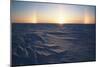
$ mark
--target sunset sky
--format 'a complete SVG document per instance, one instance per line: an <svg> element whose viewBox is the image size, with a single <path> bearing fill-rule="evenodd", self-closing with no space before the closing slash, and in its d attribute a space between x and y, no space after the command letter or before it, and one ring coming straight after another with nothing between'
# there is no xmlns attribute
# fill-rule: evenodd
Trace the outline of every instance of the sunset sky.
<svg viewBox="0 0 100 67"><path fill-rule="evenodd" d="M96 21L95 16L96 12L95 14L96 11L94 10L96 9L95 6L91 6L87 5L88 6L84 5L86 6L78 5L61 4L45 3L35 2L26 2L18 1L14 1L13 3L12 1L11 10L11 19L12 23L56 23L65 24L69 23L74 24L95 24Z"/></svg>

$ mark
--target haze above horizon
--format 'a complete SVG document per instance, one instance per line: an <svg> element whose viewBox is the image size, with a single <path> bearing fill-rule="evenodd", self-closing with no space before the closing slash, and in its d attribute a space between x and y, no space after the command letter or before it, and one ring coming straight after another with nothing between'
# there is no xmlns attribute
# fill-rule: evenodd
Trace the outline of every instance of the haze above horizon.
<svg viewBox="0 0 100 67"><path fill-rule="evenodd" d="M95 6L81 5L77 5L61 4L47 3L35 2L31 2L17 1L13 1L11 7L11 22L14 23L51 23L58 24L56 23L61 24L95 24L96 22L96 8Z"/></svg>

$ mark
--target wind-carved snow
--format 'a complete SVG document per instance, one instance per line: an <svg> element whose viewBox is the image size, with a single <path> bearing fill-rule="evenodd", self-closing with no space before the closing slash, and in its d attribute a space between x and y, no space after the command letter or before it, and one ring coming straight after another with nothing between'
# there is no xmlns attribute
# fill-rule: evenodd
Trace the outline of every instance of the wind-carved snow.
<svg viewBox="0 0 100 67"><path fill-rule="evenodd" d="M93 44L95 44L94 40L91 40L93 36L93 35L89 34L92 32L87 30L89 29L90 31L90 28L85 29L89 32L83 32L86 30L77 30L71 29L71 30L63 28L64 29L58 29L60 28L50 30L46 29L40 29L42 30L36 29L36 31L33 27L33 29L26 31L21 30L23 31L15 30L17 31L13 32L12 37L12 52L13 50L12 54L14 58L15 57L14 59L21 59L21 60L17 62L17 61L13 63L16 64L20 65L29 64L39 64L52 63L69 62L79 61L88 60L92 58L94 59L95 56L93 55L95 50L95 45ZM28 62L25 61L27 60ZM87 58L89 59L86 59Z"/></svg>
<svg viewBox="0 0 100 67"><path fill-rule="evenodd" d="M15 56L16 55L19 56L17 55L21 55L21 54L17 54L18 52L16 51L20 51L18 50L22 51L22 53L23 55L21 56L25 56L28 57L29 56L29 52L28 52L27 48L34 52L33 49L37 52L36 53L41 55L48 56L54 54L63 52L70 49L70 48L72 44L72 43L67 42L65 39L75 39L71 37L67 38L69 37L66 38L66 37L57 36L52 34L49 34L54 32L56 31L47 31L43 30L45 31L35 31L30 33L26 33L26 35L24 32L24 36L22 32L22 34L19 34L19 37L17 34L17 38L19 38L20 42L19 44L18 42L18 46L17 44L18 48L14 48L15 50L15 52L13 52ZM61 32L57 31L55 32L59 33L63 33L60 31ZM20 46L24 44L26 47ZM32 39L36 39L36 40L35 41ZM35 38L39 38L37 39Z"/></svg>

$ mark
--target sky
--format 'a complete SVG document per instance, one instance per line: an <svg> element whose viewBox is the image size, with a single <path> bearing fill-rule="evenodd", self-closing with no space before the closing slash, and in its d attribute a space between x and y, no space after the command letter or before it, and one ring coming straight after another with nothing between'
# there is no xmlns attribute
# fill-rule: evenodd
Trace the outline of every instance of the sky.
<svg viewBox="0 0 100 67"><path fill-rule="evenodd" d="M83 5L77 5L67 4L63 4L47 3L35 2L19 1L13 1L11 5L11 22L14 23L54 23L65 24L69 23L67 24L95 24L96 20L96 8L95 6Z"/></svg>

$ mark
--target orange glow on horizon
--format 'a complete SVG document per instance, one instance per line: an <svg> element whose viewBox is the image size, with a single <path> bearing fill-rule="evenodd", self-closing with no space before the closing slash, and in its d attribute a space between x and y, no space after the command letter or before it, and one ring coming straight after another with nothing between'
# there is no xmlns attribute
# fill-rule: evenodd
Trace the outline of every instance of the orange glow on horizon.
<svg viewBox="0 0 100 67"><path fill-rule="evenodd" d="M95 17L91 16L91 15L87 10L86 8L84 15L84 24L91 24L89 23L94 24L96 22L95 19Z"/></svg>
<svg viewBox="0 0 100 67"><path fill-rule="evenodd" d="M39 23L44 23L59 24L95 24L96 22L96 7L94 6L90 6L86 5L88 6L80 5L71 5L65 4L67 5L61 4L51 4L47 3L49 4L45 3L34 3L26 2L28 3L24 2L23 3L21 2L13 2L15 3L11 5L14 5L11 8L11 22L14 23L34 23L32 24Z"/></svg>
<svg viewBox="0 0 100 67"><path fill-rule="evenodd" d="M59 5L61 6L57 6L59 7L57 8L53 11L52 12L54 13L49 14L52 16L50 16L47 14L43 13L39 13L35 11L33 12L31 16L17 17L14 21L18 22L21 23L19 22L26 23L35 23L33 24L38 23L45 23L60 24L60 25L67 24L94 24L95 22L95 18L96 17L92 16L91 15L86 8L86 11L85 9L83 16L79 16L74 13L72 13L69 11L64 11L66 10L62 7L64 6ZM57 11L58 10L60 11ZM73 15L74 14L76 15Z"/></svg>

